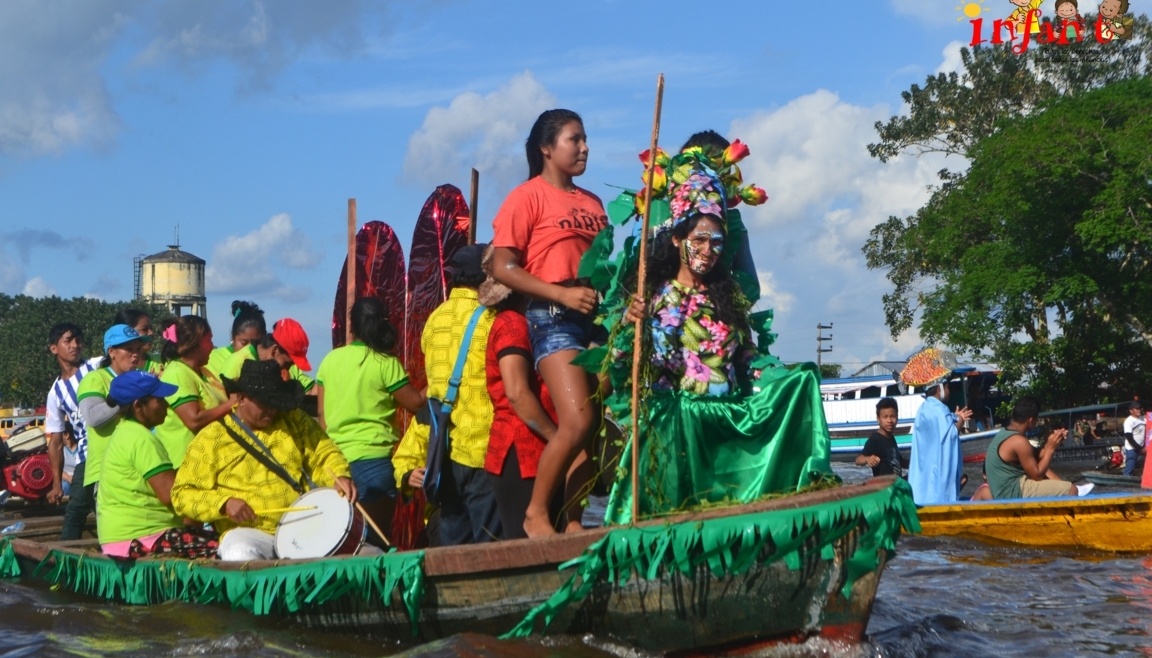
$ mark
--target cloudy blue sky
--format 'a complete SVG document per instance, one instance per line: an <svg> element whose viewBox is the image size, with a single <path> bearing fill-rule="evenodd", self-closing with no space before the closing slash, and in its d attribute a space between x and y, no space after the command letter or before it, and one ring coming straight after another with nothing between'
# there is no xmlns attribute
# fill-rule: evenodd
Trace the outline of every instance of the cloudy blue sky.
<svg viewBox="0 0 1152 658"><path fill-rule="evenodd" d="M182 248L208 260L208 309L220 343L227 335L231 299L255 299L275 318L295 316L311 334L313 364L327 351L334 285L342 262L347 198L357 198L360 220L384 219L407 241L424 200L438 184L452 183L467 191L469 168L481 170L480 239L491 237L491 218L506 193L526 175L522 143L537 113L554 106L574 109L585 117L592 158L580 184L610 200L609 184L634 185L640 177L637 153L648 146L657 73L667 76L661 143L673 148L698 129L712 128L751 145L744 178L767 189L767 205L745 210L767 305L777 309L778 353L785 361L814 360L816 323L834 323L831 360L849 371L872 360L904 356L920 342L913 332L893 340L882 322L883 274L866 270L860 248L873 224L918 208L943 161L903 157L883 165L866 154L875 123L901 111L900 92L938 71L956 68L959 45L971 32L957 0L899 0L805 4L753 1L701 3L589 0L581 3L345 0L3 0L0 4L0 293L130 299L133 256L163 251L179 225ZM1013 8L1007 0L984 0L986 17L1003 17Z"/></svg>

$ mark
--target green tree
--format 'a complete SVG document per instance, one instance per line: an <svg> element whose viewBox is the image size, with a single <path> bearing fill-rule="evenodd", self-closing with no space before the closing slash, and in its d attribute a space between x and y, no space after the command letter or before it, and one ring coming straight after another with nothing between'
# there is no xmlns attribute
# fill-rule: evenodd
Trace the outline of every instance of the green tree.
<svg viewBox="0 0 1152 658"><path fill-rule="evenodd" d="M819 367L820 371L821 379L834 379L842 376L842 365L833 363L821 363Z"/></svg>
<svg viewBox="0 0 1152 658"><path fill-rule="evenodd" d="M1109 397L1116 400L1148 389L1152 328L1145 316L1152 294L1149 278L1152 256L1147 235L1152 226L1152 161L1146 153L1152 138L1152 80L1142 77L1045 99L1025 115L998 117L991 132L964 148L971 165L966 172L948 174L923 208L907 219L892 218L874 229L864 251L870 267L886 269L896 289L884 299L889 327L896 333L911 325L914 311L920 314L920 333L927 341L942 342L968 353L989 353L1003 367L1003 383L1039 394L1051 404L1074 404Z"/></svg>
<svg viewBox="0 0 1152 658"><path fill-rule="evenodd" d="M50 385L59 373L55 358L47 351L47 336L50 328L60 322L72 322L81 327L85 336L88 356L96 356L102 352L102 335L120 310L129 307L147 311L158 324L171 315L165 309L140 302L107 302L85 298L63 299L57 297L35 298L23 295L13 296L0 294L0 402L33 407L43 405Z"/></svg>

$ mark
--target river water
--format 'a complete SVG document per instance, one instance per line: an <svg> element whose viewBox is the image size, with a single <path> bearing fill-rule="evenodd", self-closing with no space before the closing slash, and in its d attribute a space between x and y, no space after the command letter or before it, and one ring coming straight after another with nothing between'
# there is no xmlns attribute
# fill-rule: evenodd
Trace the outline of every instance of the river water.
<svg viewBox="0 0 1152 658"><path fill-rule="evenodd" d="M865 643L845 647L819 642L779 650L780 656L934 656L1152 656L1152 557L1037 550L990 546L966 540L905 536L883 575ZM394 655L402 649L372 636L327 633L217 608L180 604L140 607L105 604L50 589L36 581L0 581L0 658L30 656L371 656ZM511 643L476 637L465 637L418 648L405 655L446 656L455 655L580 658L598 656L643 656L629 648L613 644L609 638L577 637ZM850 480L858 472L837 469Z"/></svg>

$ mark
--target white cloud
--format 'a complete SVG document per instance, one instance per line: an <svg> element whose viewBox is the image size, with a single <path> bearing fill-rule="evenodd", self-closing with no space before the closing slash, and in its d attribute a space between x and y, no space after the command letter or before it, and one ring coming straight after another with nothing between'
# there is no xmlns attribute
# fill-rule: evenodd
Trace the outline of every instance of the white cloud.
<svg viewBox="0 0 1152 658"><path fill-rule="evenodd" d="M448 107L435 107L429 110L421 127L410 137L404 163L405 176L423 185L436 185L448 180L465 180L468 169L474 167L483 173L486 187L503 190L513 181L522 180L526 175L522 143L533 123L542 111L555 106L556 100L528 71L514 77L495 91L483 96L472 91L455 96Z"/></svg>
<svg viewBox="0 0 1152 658"><path fill-rule="evenodd" d="M772 308L778 313L787 313L792 310L795 299L793 295L780 289L773 272L767 271L758 271L757 276L760 287L760 299L756 308Z"/></svg>
<svg viewBox="0 0 1152 658"><path fill-rule="evenodd" d="M53 286L41 277L35 277L26 281L21 294L33 297L47 297L54 296L58 293Z"/></svg>
<svg viewBox="0 0 1152 658"><path fill-rule="evenodd" d="M322 256L313 246L309 237L294 227L290 215L279 214L272 217L261 227L245 235L229 237L215 245L205 271L207 290L213 294L261 295L286 300L302 300L308 297L308 289L286 285L281 279L280 270L311 269L319 263Z"/></svg>
<svg viewBox="0 0 1152 658"><path fill-rule="evenodd" d="M935 71L936 74L953 72L960 73L963 71L963 64L961 56L961 49L967 46L962 41L955 40L946 45L942 51L942 61Z"/></svg>

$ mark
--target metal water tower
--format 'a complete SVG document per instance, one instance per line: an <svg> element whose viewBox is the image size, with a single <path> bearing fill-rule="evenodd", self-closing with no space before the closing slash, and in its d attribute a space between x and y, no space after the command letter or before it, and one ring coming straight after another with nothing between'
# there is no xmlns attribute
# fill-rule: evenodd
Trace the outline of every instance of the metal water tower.
<svg viewBox="0 0 1152 658"><path fill-rule="evenodd" d="M179 248L179 244L167 246L169 250L135 260L135 272L134 281L137 298L158 305L164 305L172 314L180 316L186 308L188 313L206 318L205 271L206 261Z"/></svg>

